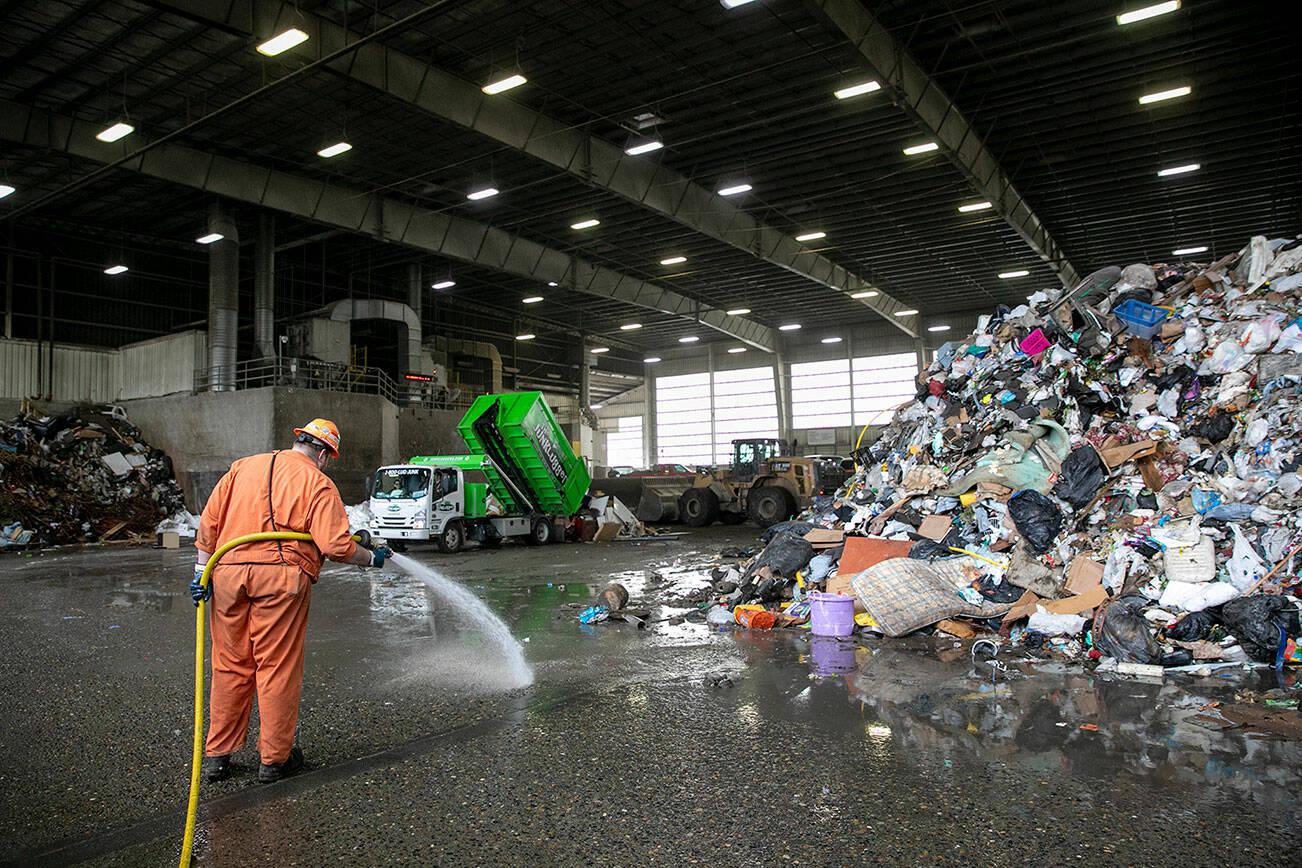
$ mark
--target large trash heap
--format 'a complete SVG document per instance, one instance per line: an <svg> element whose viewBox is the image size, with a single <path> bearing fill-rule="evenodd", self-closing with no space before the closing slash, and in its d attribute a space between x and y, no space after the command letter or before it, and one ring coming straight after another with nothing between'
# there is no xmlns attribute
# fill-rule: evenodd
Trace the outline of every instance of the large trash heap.
<svg viewBox="0 0 1302 868"><path fill-rule="evenodd" d="M770 611L762 626L798 623L823 606L821 591L852 596L857 630L898 638L922 630L1007 643L1056 656L1102 658L1102 665L1134 668L1299 663L1299 605L1292 595L1301 556L1302 370L1302 240L1255 237L1244 250L1213 263L1102 268L1068 293L1044 291L983 317L968 339L946 343L918 379L918 396L900 409L876 441L855 453L857 472L834 497L822 499L798 519L766 529L759 556L715 573L713 623L756 624L755 610Z"/></svg>
<svg viewBox="0 0 1302 868"><path fill-rule="evenodd" d="M164 453L147 444L119 408L77 408L55 415L44 415L29 407L9 422L0 422L0 546L47 544L153 537L160 518L184 510L183 496L173 477L173 465Z"/></svg>

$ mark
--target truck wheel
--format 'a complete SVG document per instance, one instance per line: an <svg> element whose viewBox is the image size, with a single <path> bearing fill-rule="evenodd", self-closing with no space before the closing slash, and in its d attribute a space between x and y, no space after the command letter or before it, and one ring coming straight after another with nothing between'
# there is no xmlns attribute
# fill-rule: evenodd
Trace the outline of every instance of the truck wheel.
<svg viewBox="0 0 1302 868"><path fill-rule="evenodd" d="M733 512L721 510L719 514L719 520L721 524L728 525L737 525L745 522L748 517L746 513L741 511Z"/></svg>
<svg viewBox="0 0 1302 868"><path fill-rule="evenodd" d="M464 529L459 521L449 521L436 541L440 552L447 554L456 553L462 548L465 540Z"/></svg>
<svg viewBox="0 0 1302 868"><path fill-rule="evenodd" d="M762 529L789 518L794 510L788 493L782 488L767 486L752 491L748 499L748 513L751 520Z"/></svg>
<svg viewBox="0 0 1302 868"><path fill-rule="evenodd" d="M531 531L525 539L528 545L546 545L552 541L553 533L553 525L549 518L544 517L535 520L531 528Z"/></svg>
<svg viewBox="0 0 1302 868"><path fill-rule="evenodd" d="M719 500L715 493L706 488L692 488L684 492L679 501L679 513L684 523L691 527L704 527L714 522L719 516Z"/></svg>

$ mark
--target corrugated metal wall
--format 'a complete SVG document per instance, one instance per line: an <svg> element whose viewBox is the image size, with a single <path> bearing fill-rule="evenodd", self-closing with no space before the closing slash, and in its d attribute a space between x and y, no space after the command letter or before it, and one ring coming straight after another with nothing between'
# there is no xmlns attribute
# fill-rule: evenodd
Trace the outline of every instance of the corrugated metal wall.
<svg viewBox="0 0 1302 868"><path fill-rule="evenodd" d="M24 340L0 340L0 397L15 398L42 395L49 390L54 401L107 402L117 400L122 379L120 354L115 350L56 345L53 356L53 379L45 367L49 362L48 347L38 349L37 342ZM43 372L38 382L38 368Z"/></svg>
<svg viewBox="0 0 1302 868"><path fill-rule="evenodd" d="M195 371L204 369L206 353L206 333L201 331L189 331L124 346L121 350L121 399L128 399L161 396L181 392L193 390Z"/></svg>

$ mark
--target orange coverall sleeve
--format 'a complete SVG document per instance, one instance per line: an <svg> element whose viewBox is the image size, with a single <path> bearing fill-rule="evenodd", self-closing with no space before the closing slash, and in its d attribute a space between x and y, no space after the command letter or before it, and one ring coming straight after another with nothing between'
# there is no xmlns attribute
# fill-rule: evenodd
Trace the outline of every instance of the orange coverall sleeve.
<svg viewBox="0 0 1302 868"><path fill-rule="evenodd" d="M323 483L314 494L309 509L308 532L312 535L314 543L324 556L333 561L345 562L357 551L357 545L352 539L347 515L341 498L333 483L323 477Z"/></svg>

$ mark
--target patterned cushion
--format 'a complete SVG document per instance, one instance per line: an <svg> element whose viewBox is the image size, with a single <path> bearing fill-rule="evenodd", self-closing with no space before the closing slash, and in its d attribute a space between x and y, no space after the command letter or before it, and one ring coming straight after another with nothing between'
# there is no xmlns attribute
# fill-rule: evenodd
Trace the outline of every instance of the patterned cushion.
<svg viewBox="0 0 1302 868"><path fill-rule="evenodd" d="M851 581L851 586L860 602L887 636L898 637L956 615L986 618L1002 615L1010 609L1012 604L999 604L986 601L979 605L967 602L959 594L959 589L970 584L979 573L968 574L965 568L971 569L971 561L965 557L931 562L905 558L894 558L877 564L858 573Z"/></svg>

